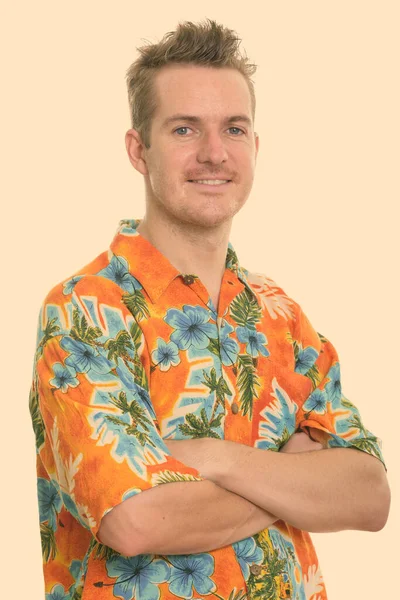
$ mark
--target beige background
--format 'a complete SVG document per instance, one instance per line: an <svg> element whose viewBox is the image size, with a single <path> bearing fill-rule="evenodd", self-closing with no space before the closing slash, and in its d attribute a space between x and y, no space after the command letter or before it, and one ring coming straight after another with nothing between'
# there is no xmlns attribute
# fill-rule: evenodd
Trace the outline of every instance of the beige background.
<svg viewBox="0 0 400 600"><path fill-rule="evenodd" d="M261 138L255 182L246 205L234 220L231 239L244 266L273 278L301 305L315 327L335 344L341 360L344 393L358 406L366 426L382 439L392 493L392 511L385 529L376 533L350 531L313 535L330 600L370 599L392 597L398 587L399 481L396 477L399 417L398 371L399 367L398 236L400 104L399 75L399 2L257 2L205 1L196 9L176 0L168 3L98 2L10 2L3 4L2 59L2 181L3 213L1 237L3 262L2 327L3 379L2 476L2 598L44 600L36 486L34 438L27 406L39 307L47 291L107 248L121 218L138 218L144 213L144 189L142 178L129 163L123 137L130 124L124 75L145 40L156 42L181 21L212 18L235 30L243 41L241 47L259 67L254 78L257 98L256 129Z"/></svg>

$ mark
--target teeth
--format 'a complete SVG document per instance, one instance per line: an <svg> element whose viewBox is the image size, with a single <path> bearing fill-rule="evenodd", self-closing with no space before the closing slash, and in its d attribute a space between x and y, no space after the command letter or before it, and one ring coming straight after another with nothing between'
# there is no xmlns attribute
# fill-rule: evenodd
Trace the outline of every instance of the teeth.
<svg viewBox="0 0 400 600"><path fill-rule="evenodd" d="M228 180L193 180L198 183L202 183L212 185L219 185L228 182Z"/></svg>

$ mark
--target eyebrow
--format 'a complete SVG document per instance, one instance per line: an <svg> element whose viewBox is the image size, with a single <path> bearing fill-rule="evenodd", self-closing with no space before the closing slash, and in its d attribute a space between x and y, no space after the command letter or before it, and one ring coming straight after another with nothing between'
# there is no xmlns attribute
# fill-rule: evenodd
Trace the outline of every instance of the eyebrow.
<svg viewBox="0 0 400 600"><path fill-rule="evenodd" d="M165 119L162 125L162 128L165 128L172 123L178 121L185 121L193 123L202 123L202 118L192 115L179 114L175 114ZM234 116L228 117L223 121L226 123L238 122L239 121L246 123L249 127L252 125L252 121L248 116L240 114Z"/></svg>

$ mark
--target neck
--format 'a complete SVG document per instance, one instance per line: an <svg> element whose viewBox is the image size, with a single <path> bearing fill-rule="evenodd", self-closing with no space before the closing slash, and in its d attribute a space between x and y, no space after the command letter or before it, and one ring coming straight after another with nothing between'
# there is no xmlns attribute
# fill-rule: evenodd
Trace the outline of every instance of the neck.
<svg viewBox="0 0 400 600"><path fill-rule="evenodd" d="M215 288L220 284L225 271L225 265L231 222L225 223L218 227L205 227L189 223L173 221L169 218L160 218L148 210L136 230L162 253L176 269L183 273L197 275L204 284Z"/></svg>

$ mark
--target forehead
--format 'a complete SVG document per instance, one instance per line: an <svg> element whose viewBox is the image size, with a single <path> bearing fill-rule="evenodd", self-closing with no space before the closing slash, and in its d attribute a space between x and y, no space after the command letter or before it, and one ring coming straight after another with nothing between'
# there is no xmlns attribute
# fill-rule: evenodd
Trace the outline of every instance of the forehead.
<svg viewBox="0 0 400 600"><path fill-rule="evenodd" d="M215 120L228 117L232 115L241 114L247 115L251 120L251 100L249 88L243 75L235 69L229 68L220 68L192 65L180 65L164 66L157 74L155 78L155 84L158 100L157 119L163 121L168 117L176 113L189 114L194 114L201 118Z"/></svg>

